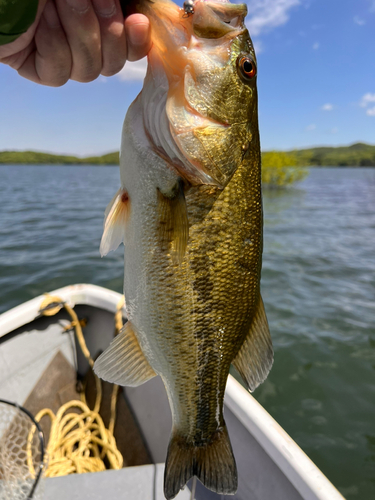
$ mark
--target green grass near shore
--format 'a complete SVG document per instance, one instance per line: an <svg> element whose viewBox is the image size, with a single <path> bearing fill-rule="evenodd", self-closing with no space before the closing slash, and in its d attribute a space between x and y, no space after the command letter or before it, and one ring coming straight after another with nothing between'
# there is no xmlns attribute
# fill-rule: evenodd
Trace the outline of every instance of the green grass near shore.
<svg viewBox="0 0 375 500"><path fill-rule="evenodd" d="M295 164L298 166L375 166L375 145L370 145L362 143L357 143L350 146L342 147L320 147L290 151L287 155L295 157ZM53 154L33 151L0 151L0 164L6 164L71 165L119 165L119 152L114 152L99 156L88 157L82 158L74 156L57 155ZM265 152L264 155L269 155L269 152ZM274 154L279 152L271 152Z"/></svg>

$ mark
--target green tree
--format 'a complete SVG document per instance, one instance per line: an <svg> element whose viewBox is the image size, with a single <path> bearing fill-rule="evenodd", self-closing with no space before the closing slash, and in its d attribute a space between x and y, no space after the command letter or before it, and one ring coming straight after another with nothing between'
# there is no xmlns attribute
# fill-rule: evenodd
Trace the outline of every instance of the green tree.
<svg viewBox="0 0 375 500"><path fill-rule="evenodd" d="M262 153L262 181L265 186L270 187L285 187L303 179L308 175L308 169L297 165L295 154L272 151L268 152Z"/></svg>

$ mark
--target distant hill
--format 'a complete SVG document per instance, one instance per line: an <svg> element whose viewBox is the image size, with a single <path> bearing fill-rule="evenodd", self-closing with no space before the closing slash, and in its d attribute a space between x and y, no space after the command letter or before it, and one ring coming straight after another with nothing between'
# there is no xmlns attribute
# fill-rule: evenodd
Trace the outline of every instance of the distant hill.
<svg viewBox="0 0 375 500"><path fill-rule="evenodd" d="M375 166L375 146L362 143L357 143L350 146L342 147L320 147L290 151L288 154L295 155L297 165L304 166ZM114 152L99 156L81 158L73 156L57 155L46 153L31 151L2 151L0 154L0 164L12 164L67 165L119 165L119 152Z"/></svg>
<svg viewBox="0 0 375 500"><path fill-rule="evenodd" d="M342 147L319 147L308 149L296 150L290 153L295 155L298 165L309 166L360 166L364 167L369 166L375 166L375 146L362 143L357 143L350 146Z"/></svg>
<svg viewBox="0 0 375 500"><path fill-rule="evenodd" d="M110 153L100 156L81 158L73 156L58 155L40 152L30 151L2 151L0 154L0 164L22 164L55 165L119 165L119 153L117 152Z"/></svg>

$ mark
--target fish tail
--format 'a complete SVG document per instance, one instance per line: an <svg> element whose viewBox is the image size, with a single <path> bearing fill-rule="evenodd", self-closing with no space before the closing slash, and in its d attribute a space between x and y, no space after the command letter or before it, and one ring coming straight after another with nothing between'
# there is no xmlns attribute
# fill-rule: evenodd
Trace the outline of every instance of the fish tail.
<svg viewBox="0 0 375 500"><path fill-rule="evenodd" d="M164 481L164 493L167 500L174 498L192 476L196 476L203 484L207 488L219 494L235 494L237 490L238 479L236 465L226 426L225 425L215 432L209 442L202 445L198 445L188 442L186 438L176 433L173 434L169 444L165 468Z"/></svg>

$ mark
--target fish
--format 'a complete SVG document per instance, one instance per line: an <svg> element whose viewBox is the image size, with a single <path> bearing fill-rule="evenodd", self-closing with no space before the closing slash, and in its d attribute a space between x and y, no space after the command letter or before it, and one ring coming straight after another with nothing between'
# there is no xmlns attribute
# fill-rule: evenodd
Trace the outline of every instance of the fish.
<svg viewBox="0 0 375 500"><path fill-rule="evenodd" d="M272 342L260 290L263 219L261 185L261 163L257 100L257 62L253 44L245 24L246 5L226 2L197 0L180 8L169 0L141 1L137 8L149 18L153 44L148 56L148 67L142 91L128 109L123 126L120 157L121 186L107 208L100 250L103 256L124 242L124 290L128 320L122 331L96 361L94 369L99 378L121 385L136 387L159 375L164 383L172 414L172 427L165 465L164 493L167 500L173 499L194 475L209 489L220 494L235 494L238 486L237 469L223 413L224 394L231 363L235 367L251 391L266 379L273 362Z"/></svg>

